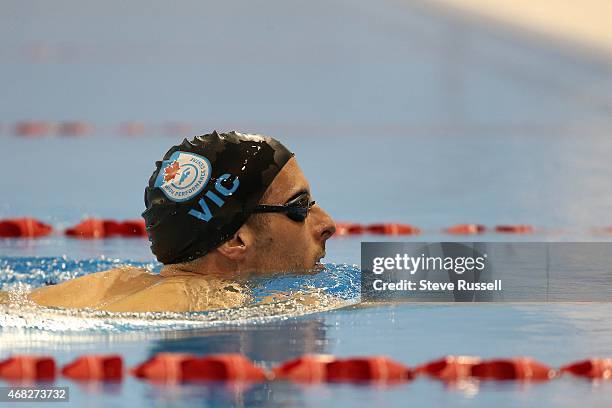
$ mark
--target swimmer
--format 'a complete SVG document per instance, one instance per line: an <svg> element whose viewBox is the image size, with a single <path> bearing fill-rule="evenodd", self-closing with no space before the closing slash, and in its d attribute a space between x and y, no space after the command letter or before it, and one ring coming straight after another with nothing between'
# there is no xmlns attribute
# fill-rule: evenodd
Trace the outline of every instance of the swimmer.
<svg viewBox="0 0 612 408"><path fill-rule="evenodd" d="M247 278L283 271L304 272L321 269L320 259L325 256L325 244L335 231L334 222L327 213L312 200L310 187L293 154L278 141L270 137L233 132L220 134L216 132L199 136L172 147L157 164L145 190L145 219L152 252L163 265L159 274L153 274L144 269L125 267L87 275L59 284L36 289L27 295L30 300L42 306L66 308L89 308L114 312L170 311L174 312L197 311L240 306L249 302L250 296L245 284Z"/></svg>

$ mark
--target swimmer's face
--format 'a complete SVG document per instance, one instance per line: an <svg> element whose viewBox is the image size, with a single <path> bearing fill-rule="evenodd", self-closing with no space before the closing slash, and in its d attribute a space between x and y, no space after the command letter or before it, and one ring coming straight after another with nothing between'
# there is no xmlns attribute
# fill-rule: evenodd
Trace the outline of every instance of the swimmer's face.
<svg viewBox="0 0 612 408"><path fill-rule="evenodd" d="M292 220L284 213L257 214L258 220L246 223L252 232L252 240L245 257L245 269L258 272L283 271L303 271L318 268L320 259L325 256L325 244L335 231L335 225L331 217L316 203L310 210L305 220L301 222ZM261 203L271 205L283 205L303 194L308 194L308 201L312 201L310 186L295 158L291 158L277 175L268 188Z"/></svg>

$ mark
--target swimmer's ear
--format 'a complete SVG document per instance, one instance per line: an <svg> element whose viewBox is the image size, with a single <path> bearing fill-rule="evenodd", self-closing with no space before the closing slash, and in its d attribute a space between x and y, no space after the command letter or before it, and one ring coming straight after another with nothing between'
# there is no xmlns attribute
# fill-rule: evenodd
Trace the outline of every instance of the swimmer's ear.
<svg viewBox="0 0 612 408"><path fill-rule="evenodd" d="M244 228L242 227L238 230L234 236L217 248L217 251L227 258L234 261L241 261L245 259L247 250L251 244L252 240L251 236L252 232L249 228Z"/></svg>

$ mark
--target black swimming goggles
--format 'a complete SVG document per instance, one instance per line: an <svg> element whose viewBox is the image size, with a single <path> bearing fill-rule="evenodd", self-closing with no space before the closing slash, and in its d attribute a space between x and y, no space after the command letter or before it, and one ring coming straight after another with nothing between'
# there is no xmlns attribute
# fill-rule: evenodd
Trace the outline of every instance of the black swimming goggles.
<svg viewBox="0 0 612 408"><path fill-rule="evenodd" d="M309 195L305 193L295 198L283 205L257 205L250 210L250 213L285 213L286 216L292 220L298 222L303 222L306 218L311 208L315 203L315 201L309 201Z"/></svg>

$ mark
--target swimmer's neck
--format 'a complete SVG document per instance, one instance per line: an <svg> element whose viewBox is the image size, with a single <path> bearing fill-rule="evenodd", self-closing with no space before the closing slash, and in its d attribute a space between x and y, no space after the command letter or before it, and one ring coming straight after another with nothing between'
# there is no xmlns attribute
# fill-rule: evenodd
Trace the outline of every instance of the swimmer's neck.
<svg viewBox="0 0 612 408"><path fill-rule="evenodd" d="M159 274L163 278L178 277L200 277L205 278L207 277L232 280L239 280L244 277L240 270L239 265L224 258L213 252L206 255L193 261L182 263L164 265Z"/></svg>

